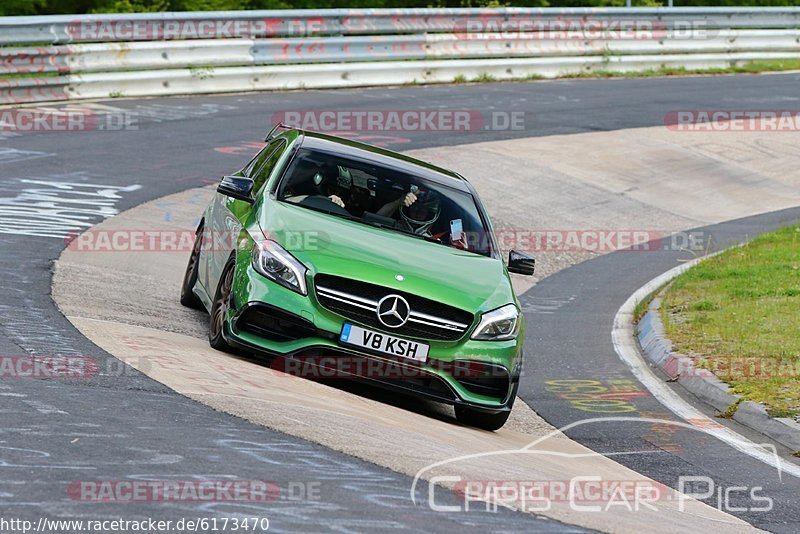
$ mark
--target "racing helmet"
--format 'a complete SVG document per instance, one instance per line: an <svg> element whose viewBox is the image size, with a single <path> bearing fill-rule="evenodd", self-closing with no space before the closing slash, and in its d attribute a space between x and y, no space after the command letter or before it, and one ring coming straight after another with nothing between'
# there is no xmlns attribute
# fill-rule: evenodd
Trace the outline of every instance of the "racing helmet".
<svg viewBox="0 0 800 534"><path fill-rule="evenodd" d="M422 189L417 189L415 193L417 200L409 206L401 206L400 211L401 222L407 228L417 235L425 235L430 233L430 229L438 219L441 213L441 200L439 194L434 191Z"/></svg>

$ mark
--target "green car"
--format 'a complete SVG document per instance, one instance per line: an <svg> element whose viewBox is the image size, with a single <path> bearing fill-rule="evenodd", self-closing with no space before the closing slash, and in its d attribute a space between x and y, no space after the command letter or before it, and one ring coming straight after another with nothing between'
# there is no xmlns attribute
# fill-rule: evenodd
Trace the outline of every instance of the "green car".
<svg viewBox="0 0 800 534"><path fill-rule="evenodd" d="M181 304L210 312L209 340L215 349L277 356L282 370L305 377L366 380L397 391L452 404L459 422L488 430L500 429L509 417L521 374L524 324L508 273L533 274L534 259L512 250L506 268L487 214L472 186L458 174L400 154L344 139L277 125L267 137L265 146L240 172L224 177L202 217L182 287Z"/></svg>

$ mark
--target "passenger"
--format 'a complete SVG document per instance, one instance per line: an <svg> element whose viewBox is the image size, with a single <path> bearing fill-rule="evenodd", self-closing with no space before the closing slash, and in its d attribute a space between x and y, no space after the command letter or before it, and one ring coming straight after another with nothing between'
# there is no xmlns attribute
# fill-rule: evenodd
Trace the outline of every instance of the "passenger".
<svg viewBox="0 0 800 534"><path fill-rule="evenodd" d="M307 171L310 175L312 171L314 174L305 179L293 179L291 184L286 190L284 194L284 200L294 203L301 202L310 196L318 195L326 197L332 202L342 208L346 208L345 203L339 195L338 191L334 191L332 185L333 181L326 178L329 173L327 169L319 167L315 167ZM293 186L307 186L313 184L311 188L314 192L306 194L299 194ZM297 174L302 174L303 170L298 169Z"/></svg>

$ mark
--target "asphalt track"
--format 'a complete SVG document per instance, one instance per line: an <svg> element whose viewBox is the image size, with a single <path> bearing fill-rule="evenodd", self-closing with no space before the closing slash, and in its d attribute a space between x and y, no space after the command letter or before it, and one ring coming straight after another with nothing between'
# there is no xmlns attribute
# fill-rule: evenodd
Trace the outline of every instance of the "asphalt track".
<svg viewBox="0 0 800 534"><path fill-rule="evenodd" d="M559 526L510 512L502 521L497 516L432 514L406 502L407 478L314 445L251 425L188 401L132 369L121 371L117 362L81 337L54 307L49 297L51 263L64 247L63 238L3 235L0 351L4 354L79 354L91 356L100 363L101 375L87 381L4 381L0 459L5 472L0 486L4 511L20 516L97 517L98 509L65 499L64 483L77 479L110 479L132 476L186 477L198 474L244 479L268 465L269 478L281 482L302 478L295 467L299 457L316 475L328 472L329 490L317 505L273 507L273 528L362 530L389 527L444 531L456 528L549 529ZM526 112L525 130L501 132L412 133L376 141L398 150L488 140L659 125L668 110L737 107L777 109L797 101L797 74L783 75L639 80L564 81L532 84L505 84L264 94L106 102L139 113L138 130L111 132L31 133L2 139L2 198L14 198L32 182L89 183L129 188L115 193L115 203L86 217L95 221L148 200L212 181L238 163L265 132L273 111L291 109L491 109ZM608 320L631 291L675 262L675 257L655 253L636 256L641 272L621 267L627 257L615 255L580 265L542 283L525 299L559 299L569 294L582 303L600 289L610 292L594 302L601 321L567 313L537 315L535 320L552 327L529 337L532 369L549 365L564 371L552 379L594 377L615 378L628 376L613 352L597 351L597 340L609 339ZM662 454L658 460L630 460L637 470L659 480L672 481L681 461L702 465L720 483L769 477L764 466L701 447L689 439L688 461L676 454ZM248 513L229 505L210 507L147 503L120 508L104 505L102 515L165 515ZM606 453L652 446L628 426L603 433L576 431L569 436ZM545 393L536 378L521 391L524 399L556 426L579 418ZM773 487L779 506L767 518L746 517L769 529L791 528L787 521L797 517L797 503L786 486ZM580 319L581 342L564 344L562 328L573 328ZM741 236L763 227L751 220L746 227L734 226ZM603 278L622 284L618 287L591 282ZM640 409L665 412L658 406L642 404Z"/></svg>

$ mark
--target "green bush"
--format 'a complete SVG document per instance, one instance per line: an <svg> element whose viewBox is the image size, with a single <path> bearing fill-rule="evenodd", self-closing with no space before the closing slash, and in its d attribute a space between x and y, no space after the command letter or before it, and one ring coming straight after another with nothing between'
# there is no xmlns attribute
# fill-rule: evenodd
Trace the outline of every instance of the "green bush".
<svg viewBox="0 0 800 534"><path fill-rule="evenodd" d="M120 13L166 11L190 11L268 9L386 8L465 7L487 7L504 6L529 7L625 7L625 0L522 0L518 1L498 0L1 0L0 5L0 15L68 14L95 13ZM797 6L797 0L674 0L675 6ZM668 0L632 0L632 5L637 7L666 5Z"/></svg>

